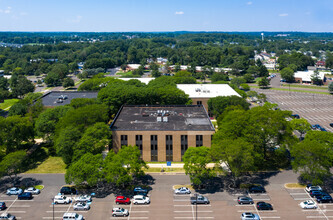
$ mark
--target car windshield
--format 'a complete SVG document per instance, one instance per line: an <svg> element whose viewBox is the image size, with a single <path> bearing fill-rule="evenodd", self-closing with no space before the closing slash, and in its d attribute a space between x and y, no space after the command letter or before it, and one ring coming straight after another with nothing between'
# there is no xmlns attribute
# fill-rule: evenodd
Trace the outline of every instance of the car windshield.
<svg viewBox="0 0 333 220"><path fill-rule="evenodd" d="M66 196L63 196L62 199L66 199Z"/></svg>
<svg viewBox="0 0 333 220"><path fill-rule="evenodd" d="M76 212L75 217L76 218L80 217L79 216Z"/></svg>
<svg viewBox="0 0 333 220"><path fill-rule="evenodd" d="M125 211L124 208L119 209L123 212Z"/></svg>

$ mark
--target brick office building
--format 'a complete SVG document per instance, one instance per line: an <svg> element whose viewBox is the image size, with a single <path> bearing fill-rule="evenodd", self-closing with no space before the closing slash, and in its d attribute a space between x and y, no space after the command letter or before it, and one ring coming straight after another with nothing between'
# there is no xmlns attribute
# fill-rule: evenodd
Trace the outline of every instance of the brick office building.
<svg viewBox="0 0 333 220"><path fill-rule="evenodd" d="M183 106L122 106L110 127L112 131L113 141L113 149L117 150L124 145L138 146L145 161L181 161L184 154L188 147L193 147L204 146L211 147L212 135L216 132L212 124L205 109L202 105L185 105Z"/></svg>

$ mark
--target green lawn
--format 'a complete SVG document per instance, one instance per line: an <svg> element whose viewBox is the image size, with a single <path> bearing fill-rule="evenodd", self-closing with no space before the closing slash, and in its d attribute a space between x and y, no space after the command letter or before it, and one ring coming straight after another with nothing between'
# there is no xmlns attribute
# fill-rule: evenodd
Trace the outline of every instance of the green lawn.
<svg viewBox="0 0 333 220"><path fill-rule="evenodd" d="M37 168L29 170L25 173L65 173L66 171L66 165L63 161L61 157L49 157L39 165L38 166Z"/></svg>
<svg viewBox="0 0 333 220"><path fill-rule="evenodd" d="M330 95L330 93L329 92L313 91L304 90L290 89L291 92L299 92L308 93L319 94ZM276 90L285 91L289 91L289 89L287 88L269 88L266 90ZM259 86L249 86L252 88L259 88Z"/></svg>
<svg viewBox="0 0 333 220"><path fill-rule="evenodd" d="M185 170L182 168L169 168L163 167L164 172L171 173L185 173ZM144 169L144 172L149 173L161 173L161 168L147 168L149 169Z"/></svg>
<svg viewBox="0 0 333 220"><path fill-rule="evenodd" d="M13 105L19 101L19 99L6 99L8 100L4 100L4 103L0 103L0 109L5 110L7 110Z"/></svg>

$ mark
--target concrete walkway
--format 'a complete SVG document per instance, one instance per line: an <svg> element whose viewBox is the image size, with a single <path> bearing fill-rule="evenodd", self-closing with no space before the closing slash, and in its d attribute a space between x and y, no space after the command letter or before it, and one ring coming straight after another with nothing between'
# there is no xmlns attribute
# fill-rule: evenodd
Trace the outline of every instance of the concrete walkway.
<svg viewBox="0 0 333 220"><path fill-rule="evenodd" d="M184 164L185 163L171 163L171 166L167 166L167 164L165 163L147 163L147 165L151 168L183 168ZM214 163L210 163L206 166L210 168L211 168L215 166L215 164Z"/></svg>

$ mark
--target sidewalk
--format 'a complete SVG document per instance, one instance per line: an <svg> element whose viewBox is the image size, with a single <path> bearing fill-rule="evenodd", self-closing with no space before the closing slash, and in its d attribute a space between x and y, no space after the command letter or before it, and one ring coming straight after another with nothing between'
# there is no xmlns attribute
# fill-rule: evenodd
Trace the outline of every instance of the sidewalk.
<svg viewBox="0 0 333 220"><path fill-rule="evenodd" d="M158 163L147 163L147 167L148 166L151 168L183 168L184 164L185 163L171 163L171 166L167 166L167 164L165 163L161 164L163 163L156 164ZM211 168L214 167L215 164L214 163L210 163L206 165L208 166L207 167Z"/></svg>

